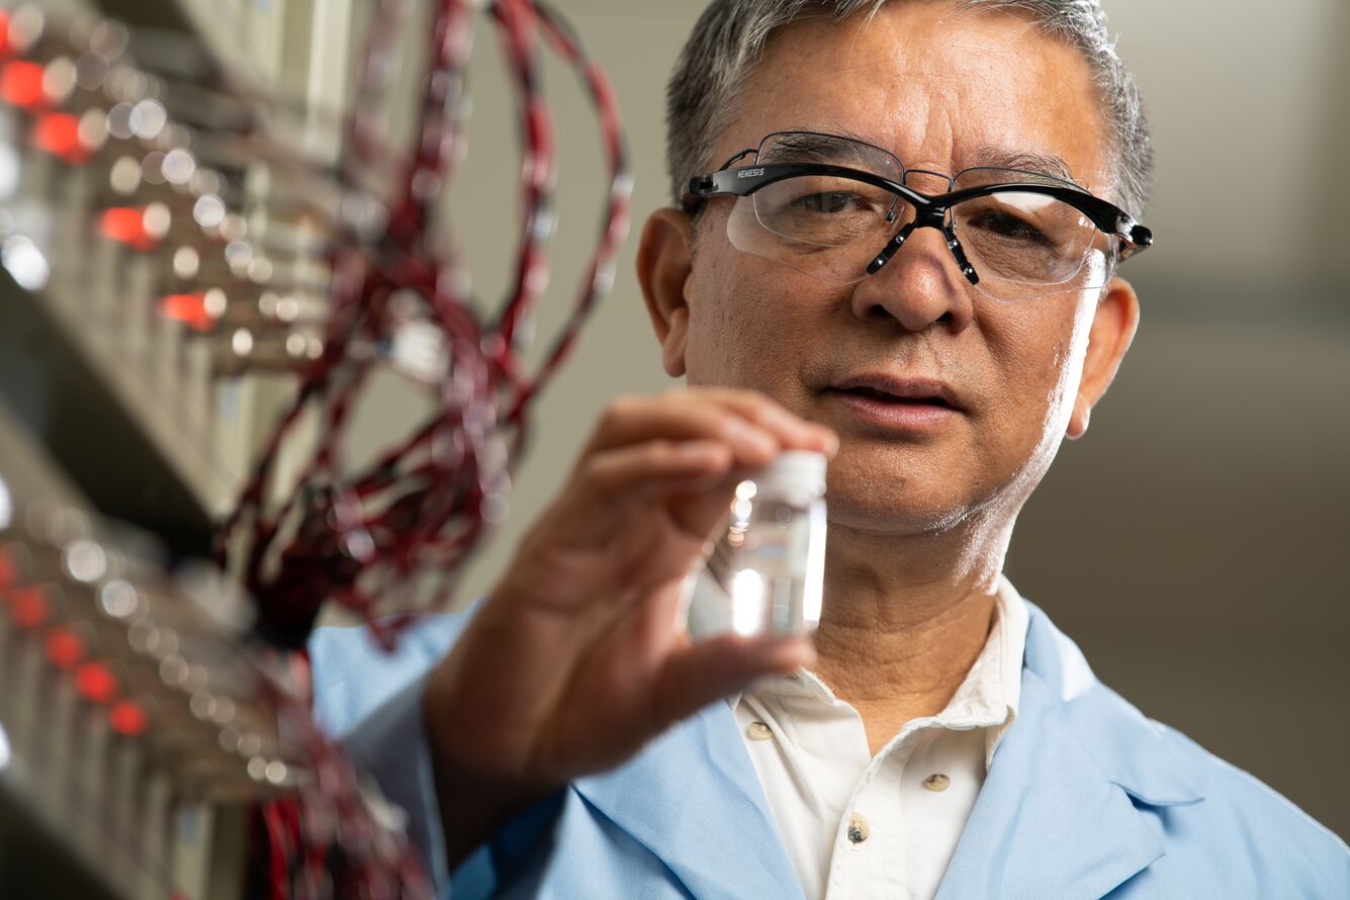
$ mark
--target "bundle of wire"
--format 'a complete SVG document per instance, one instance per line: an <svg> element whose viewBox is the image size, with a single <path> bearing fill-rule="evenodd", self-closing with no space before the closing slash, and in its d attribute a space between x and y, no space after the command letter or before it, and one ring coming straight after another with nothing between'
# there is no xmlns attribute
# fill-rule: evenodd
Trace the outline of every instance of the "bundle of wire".
<svg viewBox="0 0 1350 900"><path fill-rule="evenodd" d="M524 149L521 184L524 213L512 288L494 322L480 322L471 314L456 253L439 253L426 239L434 199L447 187L464 141L461 107L473 6L463 0L440 0L431 32L431 60L424 83L416 150L403 167L400 195L372 216L365 206L331 256L333 284L323 355L303 372L298 397L268 441L236 511L222 530L222 552L239 552L243 581L259 602L259 629L274 644L299 649L325 601L340 603L366 619L387 644L420 601L413 600L415 575L434 572L441 581L429 595L433 604L448 598L459 567L503 508L510 472L526 441L529 407L565 360L588 313L613 280L614 258L627 230L631 183L613 89L602 70L582 54L579 43L554 12L532 0L499 0L487 7L499 28L517 89ZM540 52L546 44L579 71L599 113L611 186L596 249L571 314L536 373L527 372L522 362L524 323L534 314L546 279L555 165L555 125L540 90ZM339 449L352 404L379 359L365 350L386 344L405 317L408 297L444 338L446 358L433 417L363 472L345 478ZM384 0L377 12L363 59L349 140L338 170L347 176L397 160L381 142L374 114L384 100L393 32L406 10L402 0ZM321 410L318 445L289 501L269 510L280 453L306 409Z"/></svg>
<svg viewBox="0 0 1350 900"><path fill-rule="evenodd" d="M309 692L304 645L322 606L332 601L357 613L387 647L416 614L448 601L463 563L502 515L510 476L526 445L531 407L567 358L588 315L611 284L617 251L627 233L631 180L613 87L557 13L535 0L436 0L414 148L406 154L386 145L377 114L388 94L395 35L409 12L406 0L379 0L362 54L355 103L336 170L326 172L268 135L246 111L273 101L235 96L245 127L219 137L305 183L331 185L338 200L318 249L331 273L322 338L289 353L284 367L299 376L295 398L261 448L256 466L218 535L218 563L240 579L256 604L255 633L268 647L266 665L291 668L301 689L276 698L311 772L298 790L257 807L251 897L421 897L431 892L405 842L369 851L375 835L389 832L373 822L354 767L324 738L303 708ZM510 289L496 314L485 320L473 312L458 251L431 243L437 197L446 190L465 151L465 82L474 16L482 9L495 21L516 90L522 142L522 222ZM548 48L576 70L598 113L609 183L597 244L564 324L533 371L523 361L547 274L556 165L555 124L541 87L542 55ZM0 21L1 98L36 115L35 143L73 165L84 165L108 142L117 111L90 99L109 74L128 69L125 28L79 26L96 79L80 74L58 98L50 91L52 66L23 58L37 46L41 18L26 7ZM340 448L358 395L410 327L435 337L440 358L423 376L437 399L432 416L362 471L346 472ZM154 202L104 211L101 232L138 251L155 252L168 229ZM210 178L192 179L189 203L213 250L229 253L231 221L243 221ZM162 311L193 327L213 328L223 318L221 299L202 291L166 298ZM296 484L282 483L277 460L300 447L307 461ZM369 185L396 171L399 189L385 197ZM163 139L143 146L169 172ZM304 419L318 422L317 441L301 433ZM134 129L114 136L125 143L146 137Z"/></svg>
<svg viewBox="0 0 1350 900"><path fill-rule="evenodd" d="M436 11L415 152L405 166L401 190L377 229L359 220L332 256L333 288L323 356L304 372L297 399L269 439L237 510L222 530L222 550L231 548L244 528L242 578L258 602L260 633L274 644L299 650L324 602L334 601L357 612L387 645L409 618L414 577L429 570L441 576L432 602L448 598L456 572L501 512L511 470L525 444L529 409L567 356L588 313L613 280L614 258L627 230L631 183L613 88L602 70L582 54L579 43L554 12L531 0L500 0L490 5L518 90L524 150L521 184L524 215L512 290L494 322L482 323L470 314L453 253L440 255L426 241L432 203L446 187L462 154L462 102L472 9L464 0L443 0ZM545 42L580 72L599 113L611 184L598 244L570 316L535 374L528 373L521 362L523 325L535 311L546 276L550 210L555 173L554 122L540 92L540 53ZM447 356L438 389L438 408L429 421L355 477L343 478L339 447L354 399L376 361L352 349L385 343L406 312L394 301L411 296L420 300L422 314L443 334ZM340 171L385 165L391 158L372 113L383 102L393 34L405 10L401 0L386 0L379 6L362 61L356 106ZM322 871L322 846L306 836L303 796L269 804L261 813L274 886L296 884L294 872ZM312 405L322 411L319 443L292 499L275 510L266 509L283 443L294 436L301 414Z"/></svg>

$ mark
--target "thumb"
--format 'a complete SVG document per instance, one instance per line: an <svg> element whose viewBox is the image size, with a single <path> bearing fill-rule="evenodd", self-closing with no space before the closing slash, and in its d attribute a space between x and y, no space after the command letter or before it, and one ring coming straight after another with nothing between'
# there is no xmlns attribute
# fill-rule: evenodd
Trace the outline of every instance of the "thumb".
<svg viewBox="0 0 1350 900"><path fill-rule="evenodd" d="M667 662L653 707L660 729L688 717L710 703L747 687L757 678L768 675L786 675L815 662L815 650L807 636L773 637L751 637L729 634L692 644L675 653Z"/></svg>

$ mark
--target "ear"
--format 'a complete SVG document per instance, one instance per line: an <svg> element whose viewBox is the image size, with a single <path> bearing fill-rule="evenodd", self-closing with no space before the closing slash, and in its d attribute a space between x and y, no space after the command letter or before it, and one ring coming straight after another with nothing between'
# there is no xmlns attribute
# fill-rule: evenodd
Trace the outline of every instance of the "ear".
<svg viewBox="0 0 1350 900"><path fill-rule="evenodd" d="M637 274L656 336L661 345L664 369L673 377L682 377L686 371L685 357L688 339L690 314L688 296L692 267L693 223L688 214L676 208L663 208L655 212L647 219L641 236L637 258Z"/></svg>
<svg viewBox="0 0 1350 900"><path fill-rule="evenodd" d="M1083 373L1065 436L1074 439L1081 438L1087 431L1091 409L1105 393L1119 368L1136 332L1140 315L1138 298L1132 287L1123 279L1115 278L1105 289L1098 302L1090 332Z"/></svg>

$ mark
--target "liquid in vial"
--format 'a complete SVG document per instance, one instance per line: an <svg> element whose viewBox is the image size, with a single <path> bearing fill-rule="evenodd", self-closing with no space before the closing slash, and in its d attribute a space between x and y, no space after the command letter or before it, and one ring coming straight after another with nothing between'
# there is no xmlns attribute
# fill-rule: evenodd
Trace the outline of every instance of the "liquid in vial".
<svg viewBox="0 0 1350 900"><path fill-rule="evenodd" d="M725 525L702 566L690 575L688 627L692 637L701 638L730 631L745 636L805 634L815 630L821 611L826 528L825 485L826 456L814 452L788 451L763 470L749 476L737 486Z"/></svg>

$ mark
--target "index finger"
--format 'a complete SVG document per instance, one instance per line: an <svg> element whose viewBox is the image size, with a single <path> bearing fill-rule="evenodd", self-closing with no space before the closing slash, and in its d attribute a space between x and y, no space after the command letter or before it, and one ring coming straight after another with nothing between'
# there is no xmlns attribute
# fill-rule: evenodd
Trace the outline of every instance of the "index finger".
<svg viewBox="0 0 1350 900"><path fill-rule="evenodd" d="M834 431L827 426L800 417L766 394L752 390L712 387L684 389L683 394L691 398L705 398L717 403L775 434L786 449L815 450L833 458L839 448L839 440Z"/></svg>

